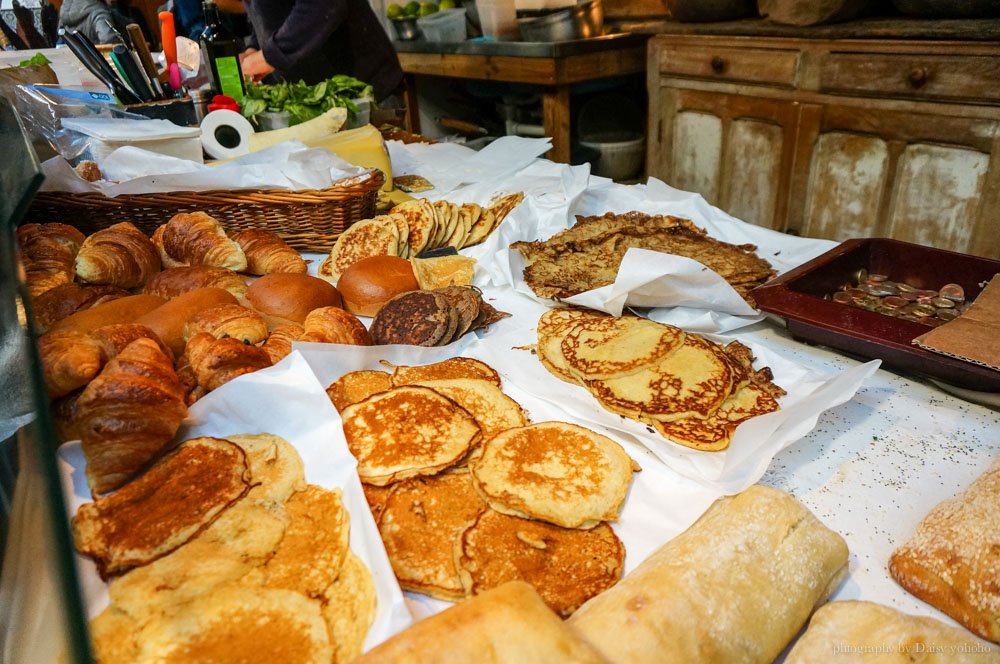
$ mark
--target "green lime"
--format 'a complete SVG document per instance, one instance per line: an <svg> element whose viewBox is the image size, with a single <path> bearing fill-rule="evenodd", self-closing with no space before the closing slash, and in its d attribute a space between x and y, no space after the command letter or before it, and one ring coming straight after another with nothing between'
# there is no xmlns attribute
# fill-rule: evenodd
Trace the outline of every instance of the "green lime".
<svg viewBox="0 0 1000 664"><path fill-rule="evenodd" d="M420 8L420 3L416 0L410 0L403 8L403 16L417 16L419 12Z"/></svg>
<svg viewBox="0 0 1000 664"><path fill-rule="evenodd" d="M440 0L438 7L440 11L448 10L456 8L456 4L455 0Z"/></svg>
<svg viewBox="0 0 1000 664"><path fill-rule="evenodd" d="M396 3L392 3L387 6L386 11L386 16L390 19L395 19L400 17L403 13L403 7Z"/></svg>
<svg viewBox="0 0 1000 664"><path fill-rule="evenodd" d="M422 2L419 6L419 16L422 17L428 16L437 12L438 8L437 4L432 2Z"/></svg>

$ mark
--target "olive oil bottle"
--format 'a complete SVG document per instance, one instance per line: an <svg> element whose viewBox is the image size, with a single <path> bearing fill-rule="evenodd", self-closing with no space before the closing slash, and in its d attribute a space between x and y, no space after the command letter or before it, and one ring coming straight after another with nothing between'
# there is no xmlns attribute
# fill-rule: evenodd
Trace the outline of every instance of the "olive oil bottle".
<svg viewBox="0 0 1000 664"><path fill-rule="evenodd" d="M216 93L229 96L241 103L245 90L242 72L239 60L240 50L240 42L228 27L221 21L218 8L213 0L204 0L202 4L206 27L202 33L200 41L204 61L211 69L212 86Z"/></svg>

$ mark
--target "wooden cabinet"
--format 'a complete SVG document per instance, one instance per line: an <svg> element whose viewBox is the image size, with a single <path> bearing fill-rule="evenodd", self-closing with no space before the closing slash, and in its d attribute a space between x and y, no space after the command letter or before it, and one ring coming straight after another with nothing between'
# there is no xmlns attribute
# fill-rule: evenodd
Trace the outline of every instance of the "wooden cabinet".
<svg viewBox="0 0 1000 664"><path fill-rule="evenodd" d="M661 35L651 39L647 72L650 103L647 173L679 188L700 192L709 202L746 221L787 232L840 240L852 237L885 236L991 257L1000 257L1000 44L990 43L799 39L692 35Z"/></svg>

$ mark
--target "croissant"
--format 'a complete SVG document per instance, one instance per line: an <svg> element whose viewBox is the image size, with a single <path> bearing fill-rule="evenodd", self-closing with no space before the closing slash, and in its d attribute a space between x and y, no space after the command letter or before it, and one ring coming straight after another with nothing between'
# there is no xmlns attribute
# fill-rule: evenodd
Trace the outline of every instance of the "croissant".
<svg viewBox="0 0 1000 664"><path fill-rule="evenodd" d="M172 351L158 336L153 330L144 325L136 323L121 323L108 325L97 328L90 332L91 338L98 344L105 362L109 361L118 355L135 340L141 338L146 338L155 342L159 348L172 362L174 358Z"/></svg>
<svg viewBox="0 0 1000 664"><path fill-rule="evenodd" d="M231 338L217 339L206 333L198 333L188 341L185 353L196 378L198 386L209 392L241 375L271 366L272 362L267 352L261 348L245 344L236 339Z"/></svg>
<svg viewBox="0 0 1000 664"><path fill-rule="evenodd" d="M83 390L78 390L51 402L51 411L57 439L62 443L77 440L81 438L76 422L76 405Z"/></svg>
<svg viewBox="0 0 1000 664"><path fill-rule="evenodd" d="M209 265L237 271L245 270L247 266L246 256L238 244L229 239L221 225L217 220L202 212L177 214L165 224L157 228L153 235L153 241L159 251L164 267L177 267L189 265Z"/></svg>
<svg viewBox="0 0 1000 664"><path fill-rule="evenodd" d="M321 307L310 312L306 317L303 326L305 331L299 340L305 342L335 343L368 346L374 344L369 332L357 317L344 310L337 307Z"/></svg>
<svg viewBox="0 0 1000 664"><path fill-rule="evenodd" d="M25 224L16 230L29 293L32 298L60 285L73 281L75 273L74 263L76 255L85 238L79 230L65 224L57 223L47 224Z"/></svg>
<svg viewBox="0 0 1000 664"><path fill-rule="evenodd" d="M262 346L262 347L270 356L272 363L276 364L290 353L292 349L292 343L300 339L304 331L302 327L294 324L285 324L275 328Z"/></svg>
<svg viewBox="0 0 1000 664"><path fill-rule="evenodd" d="M39 355L48 393L51 398L59 398L86 385L98 375L105 362L100 344L87 333L74 330L57 330L42 335L38 340Z"/></svg>
<svg viewBox="0 0 1000 664"><path fill-rule="evenodd" d="M260 314L238 304L224 304L203 310L194 315L184 326L183 335L185 339L189 339L199 333L208 333L217 338L234 338L244 343L257 344L265 340L268 335L268 327L266 322Z"/></svg>
<svg viewBox="0 0 1000 664"><path fill-rule="evenodd" d="M146 294L156 295L169 299L197 289L209 287L221 288L228 291L238 298L244 297L247 290L247 285L241 276L231 270L219 267L198 265L179 267L167 269L155 275L149 280L144 288Z"/></svg>
<svg viewBox="0 0 1000 664"><path fill-rule="evenodd" d="M93 494L102 494L122 486L160 452L176 433L187 412L182 387L169 359L152 339L141 338L134 341L104 367L100 374L85 388L76 404L76 424L82 440L82 447L86 461L86 478Z"/></svg>
<svg viewBox="0 0 1000 664"><path fill-rule="evenodd" d="M133 288L144 284L162 267L158 251L150 239L131 223L122 222L96 232L86 238L77 255L75 264L77 278L84 282L98 284L107 284L124 288Z"/></svg>
<svg viewBox="0 0 1000 664"><path fill-rule="evenodd" d="M128 292L120 288L107 285L82 285L75 283L66 283L48 290L33 298L31 302L36 324L41 332L45 332L53 325L59 321L81 310L95 306L104 302L128 296Z"/></svg>
<svg viewBox="0 0 1000 664"><path fill-rule="evenodd" d="M186 350L178 361L176 367L178 378L182 386L186 405L190 406L207 393L206 390L198 385L196 376L193 369L190 364L189 357Z"/></svg>
<svg viewBox="0 0 1000 664"><path fill-rule="evenodd" d="M247 259L247 272L256 275L263 275L271 273L307 273L307 265L298 252L290 247L276 234L269 231L257 229L248 229L236 233L230 237L242 247Z"/></svg>

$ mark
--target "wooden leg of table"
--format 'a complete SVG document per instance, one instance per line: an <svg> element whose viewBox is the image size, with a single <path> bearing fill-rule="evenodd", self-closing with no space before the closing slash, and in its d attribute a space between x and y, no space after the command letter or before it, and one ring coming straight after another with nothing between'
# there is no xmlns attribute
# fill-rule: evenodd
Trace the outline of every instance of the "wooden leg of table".
<svg viewBox="0 0 1000 664"><path fill-rule="evenodd" d="M404 99L406 106L405 129L412 134L419 134L420 130L420 124L417 92L416 85L415 76L411 74L404 74Z"/></svg>
<svg viewBox="0 0 1000 664"><path fill-rule="evenodd" d="M552 148L546 155L550 160L560 163L569 163L570 157L570 94L568 84L547 89L543 94L543 122L545 134L552 139Z"/></svg>

